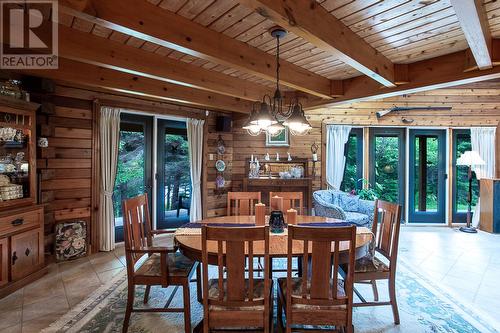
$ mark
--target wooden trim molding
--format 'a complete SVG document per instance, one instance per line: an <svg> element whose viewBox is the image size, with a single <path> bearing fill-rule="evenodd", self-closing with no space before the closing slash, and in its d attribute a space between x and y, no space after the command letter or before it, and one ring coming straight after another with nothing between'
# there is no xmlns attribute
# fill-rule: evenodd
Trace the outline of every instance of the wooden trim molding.
<svg viewBox="0 0 500 333"><path fill-rule="evenodd" d="M100 113L101 105L98 99L93 101L92 108L92 167L91 176L92 182L91 205L92 210L91 213L91 232L90 245L91 253L98 253L100 246L100 233L99 226L101 222L99 213L100 205L101 184L100 182L101 178L100 171Z"/></svg>

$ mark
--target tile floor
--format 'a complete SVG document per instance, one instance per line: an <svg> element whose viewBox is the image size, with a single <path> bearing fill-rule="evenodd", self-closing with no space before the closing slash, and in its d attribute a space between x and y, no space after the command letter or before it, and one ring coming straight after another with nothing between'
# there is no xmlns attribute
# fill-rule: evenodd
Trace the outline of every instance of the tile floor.
<svg viewBox="0 0 500 333"><path fill-rule="evenodd" d="M491 316L500 313L500 290L498 286L500 279L500 235L491 235L483 232L476 235L465 234L453 229L442 227L403 227L400 238L400 258L413 265L423 274L463 300L476 304L479 310L487 312ZM38 332L87 297L90 293L124 268L125 263L123 247L118 247L115 251L108 253L100 253L76 261L50 265L50 272L38 281L0 300L0 333L13 332Z"/></svg>

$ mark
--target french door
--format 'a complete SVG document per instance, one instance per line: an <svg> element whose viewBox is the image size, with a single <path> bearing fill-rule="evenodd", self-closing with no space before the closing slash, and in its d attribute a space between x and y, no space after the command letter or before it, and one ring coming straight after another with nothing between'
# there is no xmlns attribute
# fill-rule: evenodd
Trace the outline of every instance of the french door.
<svg viewBox="0 0 500 333"><path fill-rule="evenodd" d="M152 129L153 117L122 113L120 121L120 133L118 163L113 198L115 221L115 242L123 241L123 220L121 204L123 199L124 200L147 192L149 199L151 208L152 188Z"/></svg>
<svg viewBox="0 0 500 333"><path fill-rule="evenodd" d="M405 129L399 128L370 128L370 184L375 191L379 199L390 202L399 204L404 208L405 198Z"/></svg>
<svg viewBox="0 0 500 333"><path fill-rule="evenodd" d="M410 151L409 162L409 206L408 223L445 223L446 197L446 130L421 129L409 130L409 147Z"/></svg>
<svg viewBox="0 0 500 333"><path fill-rule="evenodd" d="M175 228L189 222L191 185L186 122L182 121L166 120L159 119L157 125L157 172L156 176L157 184L157 215L157 227L161 229L171 228Z"/></svg>

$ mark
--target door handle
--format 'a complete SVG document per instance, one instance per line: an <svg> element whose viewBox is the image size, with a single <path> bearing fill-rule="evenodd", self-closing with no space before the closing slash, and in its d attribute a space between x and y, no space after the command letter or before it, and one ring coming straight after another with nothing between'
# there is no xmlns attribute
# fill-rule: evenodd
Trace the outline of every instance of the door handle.
<svg viewBox="0 0 500 333"><path fill-rule="evenodd" d="M12 265L14 265L18 258L15 250L12 255Z"/></svg>
<svg viewBox="0 0 500 333"><path fill-rule="evenodd" d="M25 255L28 256L29 256L29 255L31 252L29 248L26 248Z"/></svg>

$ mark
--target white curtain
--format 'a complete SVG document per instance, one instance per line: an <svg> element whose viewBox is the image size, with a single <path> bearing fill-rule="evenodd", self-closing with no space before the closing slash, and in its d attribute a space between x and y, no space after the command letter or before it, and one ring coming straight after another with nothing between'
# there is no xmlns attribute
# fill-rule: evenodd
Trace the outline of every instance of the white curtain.
<svg viewBox="0 0 500 333"><path fill-rule="evenodd" d="M192 188L191 195L190 218L190 222L201 220L202 218L202 207L201 200L202 202L201 187L202 164L203 148L203 136L204 120L187 118L187 132L189 151L191 180Z"/></svg>
<svg viewBox="0 0 500 333"><path fill-rule="evenodd" d="M345 159L344 152L346 144L349 138L349 134L352 127L345 125L326 125L326 132L326 182L329 189L339 190L344 175Z"/></svg>
<svg viewBox="0 0 500 333"><path fill-rule="evenodd" d="M100 232L100 251L112 251L115 247L115 228L114 221L113 202L112 198L116 175L117 165L120 130L120 108L102 107L100 114L100 147L101 151L100 155L101 159L101 184L100 207L100 222L99 226Z"/></svg>
<svg viewBox="0 0 500 333"><path fill-rule="evenodd" d="M482 159L485 161L485 165L472 166L472 170L475 171L477 179L486 178L494 178L495 174L495 151L496 129L495 127L479 127L475 128L471 128L471 142L472 150L478 152ZM480 213L480 199L478 198L477 204L474 210L472 221L472 225L476 228L479 224Z"/></svg>

